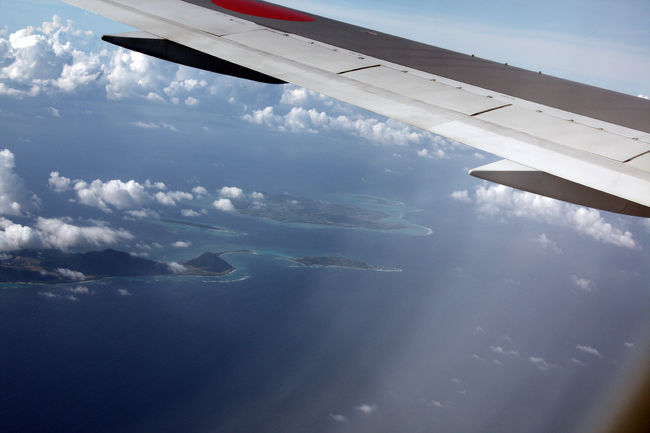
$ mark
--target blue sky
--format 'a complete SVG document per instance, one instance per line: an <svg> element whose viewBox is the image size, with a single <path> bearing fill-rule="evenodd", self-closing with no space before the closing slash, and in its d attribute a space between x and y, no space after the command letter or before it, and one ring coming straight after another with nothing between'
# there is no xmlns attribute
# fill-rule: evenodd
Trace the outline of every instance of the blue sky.
<svg viewBox="0 0 650 433"><path fill-rule="evenodd" d="M320 199L343 193L362 193L388 197L423 211L408 216L434 232L426 237L400 237L377 233L377 252L388 264L401 258L391 250L410 252L414 241L422 260L412 266L424 272L434 263L445 263L422 288L437 284L425 307L450 321L434 332L449 332L467 352L462 362L497 368L515 366L537 382L550 377L559 396L582 377L575 369L586 367L606 390L618 371L609 367L636 361L634 349L647 343L650 221L575 206L479 181L467 175L467 169L490 162L494 157L293 86L268 86L192 70L115 48L98 40L101 34L128 31L127 27L55 1L2 1L0 20L0 124L3 134L0 156L0 248L3 252L24 247L54 247L75 251L111 246L166 261L179 261L202 242L180 231L166 232L145 225L160 218L182 218L217 224L250 224L233 209L237 199L262 200L265 193L283 193ZM647 77L650 69L649 5L642 1L616 5L599 2L456 2L285 2L289 5L450 48L634 94L650 94ZM363 251L355 235L319 236L323 252ZM432 330L428 312L404 345L416 347ZM451 409L443 397L431 401L436 409ZM368 401L350 413L379 410ZM552 412L555 399L549 396L543 408ZM334 423L351 415L331 412ZM415 371L424 360L409 359ZM464 314L443 308L450 303ZM484 377L486 390L495 384ZM470 351L476 341L483 349Z"/></svg>

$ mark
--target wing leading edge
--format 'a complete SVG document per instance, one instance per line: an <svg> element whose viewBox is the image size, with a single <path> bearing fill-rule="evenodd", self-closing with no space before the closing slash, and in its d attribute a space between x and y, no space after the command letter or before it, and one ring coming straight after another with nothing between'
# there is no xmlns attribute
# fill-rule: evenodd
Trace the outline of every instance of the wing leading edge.
<svg viewBox="0 0 650 433"><path fill-rule="evenodd" d="M72 4L142 30L148 34L106 36L105 40L175 62L263 82L290 82L500 156L507 161L473 170L471 175L539 194L579 204L631 215L650 217L650 103L643 99L503 65L274 5L252 0L64 0Z"/></svg>

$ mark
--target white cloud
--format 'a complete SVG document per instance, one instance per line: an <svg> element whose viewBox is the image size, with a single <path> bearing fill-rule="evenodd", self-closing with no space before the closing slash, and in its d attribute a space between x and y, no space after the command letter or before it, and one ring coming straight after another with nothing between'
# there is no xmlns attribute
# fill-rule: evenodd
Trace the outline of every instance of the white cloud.
<svg viewBox="0 0 650 433"><path fill-rule="evenodd" d="M490 346L490 349L495 353L501 355L515 357L519 357L519 354L520 355L518 351L513 349L505 349L501 346Z"/></svg>
<svg viewBox="0 0 650 433"><path fill-rule="evenodd" d="M159 214L155 211L147 208L142 208L144 209L129 210L124 212L128 215L133 218L138 219L150 218L155 219L159 218Z"/></svg>
<svg viewBox="0 0 650 433"><path fill-rule="evenodd" d="M58 171L52 171L50 175L48 182L50 188L57 192L63 192L69 190L71 187L71 179L64 176L60 176Z"/></svg>
<svg viewBox="0 0 650 433"><path fill-rule="evenodd" d="M329 416L333 421L344 423L347 422L347 417L341 414L336 414L330 413Z"/></svg>
<svg viewBox="0 0 650 433"><path fill-rule="evenodd" d="M175 274L181 273L185 271L186 269L187 268L183 265L173 261L168 263L167 264L171 272Z"/></svg>
<svg viewBox="0 0 650 433"><path fill-rule="evenodd" d="M186 105L191 107L199 104L199 100L191 96L188 96L184 101Z"/></svg>
<svg viewBox="0 0 650 433"><path fill-rule="evenodd" d="M73 295L59 295L52 292L46 291L41 291L43 292L38 292L38 295L46 298L53 299L63 299L71 301L80 301L78 300L80 299Z"/></svg>
<svg viewBox="0 0 650 433"><path fill-rule="evenodd" d="M97 224L90 226L78 226L62 219L38 217L35 230L40 242L43 247L55 248L65 250L74 247L99 247L105 245L111 245L123 240L129 240L133 239L133 235L124 229L113 229L105 225Z"/></svg>
<svg viewBox="0 0 650 433"><path fill-rule="evenodd" d="M235 208L230 200L231 199L224 198L220 198L222 199L218 199L213 202L213 206L217 209L223 211L233 211L236 209Z"/></svg>
<svg viewBox="0 0 650 433"><path fill-rule="evenodd" d="M455 200L463 202L471 202L471 200L469 196L469 192L466 190L459 190L451 193L449 196Z"/></svg>
<svg viewBox="0 0 650 433"><path fill-rule="evenodd" d="M193 196L189 193L180 191L171 191L167 192L159 191L154 196L157 201L162 204L168 206L175 206L177 201L188 200L192 200Z"/></svg>
<svg viewBox="0 0 650 433"><path fill-rule="evenodd" d="M428 148L423 148L421 149L416 151L416 154L420 157L428 158L432 159L443 158L447 155L445 153L442 149L438 149L432 152L427 149Z"/></svg>
<svg viewBox="0 0 650 433"><path fill-rule="evenodd" d="M594 290L595 286L594 282L586 278L575 276L577 275L573 275L572 274L571 279L575 286L581 290L588 292L592 292Z"/></svg>
<svg viewBox="0 0 650 433"><path fill-rule="evenodd" d="M578 206L538 195L516 190L502 185L481 185L474 190L473 200L479 212L486 215L497 215L503 217L509 217L524 218L570 228L597 241L631 249L638 248L631 232L615 227L606 221L597 210Z"/></svg>
<svg viewBox="0 0 650 433"><path fill-rule="evenodd" d="M76 281L82 281L85 279L85 275L81 272L65 268L57 268L56 271L58 273L65 278L70 279Z"/></svg>
<svg viewBox="0 0 650 433"><path fill-rule="evenodd" d="M282 115L275 113L274 107L268 106L262 109L258 109L244 115L243 119L254 124L266 126L281 132L306 133L317 133L321 131L334 131L351 133L372 142L377 143L403 146L428 144L431 150L424 149L425 153L437 157L445 156L443 147L450 146L450 141L441 137L419 130L414 129L400 122L390 119L384 121L371 117L364 117L360 115L334 115L314 108L292 107L289 112Z"/></svg>
<svg viewBox="0 0 650 433"><path fill-rule="evenodd" d="M54 117L56 118L60 118L62 117L59 110L57 108L50 106L51 107L47 107L47 111Z"/></svg>
<svg viewBox="0 0 650 433"><path fill-rule="evenodd" d="M553 251L559 254L562 254L562 250L559 248L557 244L550 239L548 237L545 233L543 233L538 236L537 241L543 248L552 250Z"/></svg>
<svg viewBox="0 0 650 433"><path fill-rule="evenodd" d="M241 188L235 187L223 186L218 192L220 196L228 198L237 199L242 197L243 195L243 191Z"/></svg>
<svg viewBox="0 0 650 433"><path fill-rule="evenodd" d="M633 348L635 345L633 343L629 342L624 342L625 347L629 348Z"/></svg>
<svg viewBox="0 0 650 433"><path fill-rule="evenodd" d="M173 243L172 242L172 246L176 248L188 248L192 243L188 241L177 241Z"/></svg>
<svg viewBox="0 0 650 433"><path fill-rule="evenodd" d="M196 217L200 215L200 213L195 211L191 209L182 209L181 211L181 215L185 217Z"/></svg>
<svg viewBox="0 0 650 433"><path fill-rule="evenodd" d="M547 371L552 368L555 366L551 364L547 362L547 361L540 357L534 357L532 356L527 359L541 371Z"/></svg>
<svg viewBox="0 0 650 433"><path fill-rule="evenodd" d="M590 346L580 345L576 345L576 349L577 349L584 353L595 356L599 358L603 358L603 357L597 349Z"/></svg>
<svg viewBox="0 0 650 433"><path fill-rule="evenodd" d="M125 289L118 289L118 294L121 296L132 296L131 292L129 290Z"/></svg>
<svg viewBox="0 0 650 433"><path fill-rule="evenodd" d="M192 193L196 195L197 196L207 195L208 192L207 189L201 186L197 186L191 189Z"/></svg>
<svg viewBox="0 0 650 433"><path fill-rule="evenodd" d="M109 205L119 209L126 209L141 208L150 198L144 187L139 183L133 180L125 182L116 179L105 182L97 179L89 184L83 180L78 181L73 185L76 192L80 203L90 206L96 207L106 212L111 212Z"/></svg>
<svg viewBox="0 0 650 433"><path fill-rule="evenodd" d="M575 358L570 358L571 362L575 364L580 366L584 366L585 364L581 361Z"/></svg>
<svg viewBox="0 0 650 433"><path fill-rule="evenodd" d="M89 294L90 292L89 288L84 286L78 285L79 286L71 287L67 288L66 290L72 293L77 294Z"/></svg>
<svg viewBox="0 0 650 433"><path fill-rule="evenodd" d="M164 122L147 122L137 121L131 123L131 125L139 128L150 129L158 129L160 128L167 129L173 132L178 132L178 129L174 125Z"/></svg>
<svg viewBox="0 0 650 433"><path fill-rule="evenodd" d="M4 149L0 151L0 214L9 215L22 215L30 210L38 208L39 204L39 200L37 196L29 191L25 187L23 179L14 172L15 164L15 158L13 153L8 149Z"/></svg>
<svg viewBox="0 0 650 433"><path fill-rule="evenodd" d="M377 407L374 405L364 404L362 404L354 409L366 415L368 415L376 411Z"/></svg>
<svg viewBox="0 0 650 433"><path fill-rule="evenodd" d="M253 191L250 195L251 198L255 200L260 200L264 199L264 194L260 192L257 192Z"/></svg>

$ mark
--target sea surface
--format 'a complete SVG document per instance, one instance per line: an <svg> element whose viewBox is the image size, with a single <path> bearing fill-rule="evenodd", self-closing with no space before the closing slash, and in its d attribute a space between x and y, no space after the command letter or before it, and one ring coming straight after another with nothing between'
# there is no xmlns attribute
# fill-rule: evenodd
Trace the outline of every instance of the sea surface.
<svg viewBox="0 0 650 433"><path fill-rule="evenodd" d="M463 231L435 230L437 209L417 209L395 202L392 218L412 220L412 229L393 232L283 224L247 217L196 220L228 229L224 232L157 221L140 221L139 238L164 244L181 239L192 245L184 249L150 247L150 257L179 262L209 251L253 250L223 256L238 269L224 277L185 277L109 278L81 284L39 285L4 285L0 290L0 420L0 432L45 432L390 432L573 431L620 371L611 361L573 366L575 341L587 341L624 363L624 349L610 342L630 338L630 333L643 327L647 312L643 305L624 309L602 297L586 301L567 294L565 278L548 276L540 286L539 276L528 269L507 270L507 264L482 267L485 256L472 256L470 247L461 254L446 249ZM340 255L385 268L400 268L402 272L300 267L286 258L311 255ZM622 325L607 328L607 336L594 327L594 312ZM512 263L520 253L498 246L495 254ZM637 277L630 277L630 291L643 298L644 290ZM548 371L542 371L527 359L538 356L549 361ZM540 323L553 316L550 328L540 332ZM497 355L496 345L511 355ZM496 226L493 236L509 228ZM421 227L434 227L433 235Z"/></svg>

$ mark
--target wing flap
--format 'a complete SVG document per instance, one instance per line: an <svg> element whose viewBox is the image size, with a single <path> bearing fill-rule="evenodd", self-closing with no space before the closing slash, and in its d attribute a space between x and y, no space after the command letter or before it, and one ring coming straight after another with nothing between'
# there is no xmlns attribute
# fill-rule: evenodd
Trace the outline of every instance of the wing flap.
<svg viewBox="0 0 650 433"><path fill-rule="evenodd" d="M608 211L643 217L650 217L650 207L640 205L610 194L575 183L508 160L501 160L470 170L470 175L486 180L548 197Z"/></svg>

